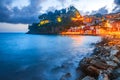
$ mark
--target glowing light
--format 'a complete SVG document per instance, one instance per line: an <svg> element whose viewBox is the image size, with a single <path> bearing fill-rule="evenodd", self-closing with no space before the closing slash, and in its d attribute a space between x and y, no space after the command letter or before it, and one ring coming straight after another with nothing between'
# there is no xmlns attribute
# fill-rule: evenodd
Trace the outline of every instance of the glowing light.
<svg viewBox="0 0 120 80"><path fill-rule="evenodd" d="M42 21L41 20L40 25L43 25L44 23L44 21Z"/></svg>
<svg viewBox="0 0 120 80"><path fill-rule="evenodd" d="M37 25L39 26L49 23L49 20L44 20L40 21L41 22Z"/></svg>
<svg viewBox="0 0 120 80"><path fill-rule="evenodd" d="M83 19L83 17L78 13L80 12L76 12L75 15L75 17L72 17L71 20L74 21L82 21Z"/></svg>
<svg viewBox="0 0 120 80"><path fill-rule="evenodd" d="M62 22L62 21L61 17L58 17L57 20L58 22Z"/></svg>
<svg viewBox="0 0 120 80"><path fill-rule="evenodd" d="M105 27L107 27L111 28L112 27L109 22L108 19L105 24Z"/></svg>

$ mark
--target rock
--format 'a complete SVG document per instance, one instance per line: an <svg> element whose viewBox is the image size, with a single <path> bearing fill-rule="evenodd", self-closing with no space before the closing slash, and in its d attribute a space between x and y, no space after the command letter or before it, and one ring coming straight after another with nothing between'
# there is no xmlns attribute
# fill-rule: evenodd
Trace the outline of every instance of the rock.
<svg viewBox="0 0 120 80"><path fill-rule="evenodd" d="M118 52L117 52L115 56L119 59L120 59L120 51Z"/></svg>
<svg viewBox="0 0 120 80"><path fill-rule="evenodd" d="M114 61L106 61L108 65L114 68L118 66Z"/></svg>
<svg viewBox="0 0 120 80"><path fill-rule="evenodd" d="M92 66L88 66L86 70L87 73L86 74L93 76L98 76L100 72L100 69L95 68L97 67Z"/></svg>
<svg viewBox="0 0 120 80"><path fill-rule="evenodd" d="M98 80L109 80L108 75L104 73L100 72L99 77L98 75Z"/></svg>
<svg viewBox="0 0 120 80"><path fill-rule="evenodd" d="M89 63L93 58L91 56L90 58L86 58L83 60L87 63Z"/></svg>
<svg viewBox="0 0 120 80"><path fill-rule="evenodd" d="M110 60L109 56L102 56L99 58L104 61L105 64L107 60Z"/></svg>
<svg viewBox="0 0 120 80"><path fill-rule="evenodd" d="M109 75L112 73L113 69L111 68L106 69L108 70L104 70L104 74L105 73Z"/></svg>
<svg viewBox="0 0 120 80"><path fill-rule="evenodd" d="M82 65L82 66L81 71L82 69L85 75L90 75L88 76L87 76L81 80L92 80L88 77L90 76L94 76L92 77L97 78L98 76L98 80L120 80L120 39L118 40L116 40L112 35L109 39L105 38L102 39L104 40L96 44L96 48L94 50L94 55L88 58L84 58L82 62L81 61ZM81 65L79 65L80 66L81 68ZM111 38L112 37L114 38Z"/></svg>
<svg viewBox="0 0 120 80"><path fill-rule="evenodd" d="M88 76L87 76L82 79L83 80L97 80L95 78Z"/></svg>
<svg viewBox="0 0 120 80"><path fill-rule="evenodd" d="M82 68L83 71L87 69L86 68L91 64L89 64L92 59L90 58L85 58L82 60L81 61L79 65L79 68Z"/></svg>
<svg viewBox="0 0 120 80"><path fill-rule="evenodd" d="M120 80L120 77L117 78L113 80Z"/></svg>
<svg viewBox="0 0 120 80"><path fill-rule="evenodd" d="M110 47L108 46L103 47L107 50L110 50Z"/></svg>
<svg viewBox="0 0 120 80"><path fill-rule="evenodd" d="M109 78L107 74L105 74L104 73L103 78L102 80L109 80Z"/></svg>
<svg viewBox="0 0 120 80"><path fill-rule="evenodd" d="M116 50L111 50L110 54L112 55L116 55L119 50L115 49Z"/></svg>
<svg viewBox="0 0 120 80"><path fill-rule="evenodd" d="M112 75L113 75L113 79L114 78L120 77L120 68L113 70Z"/></svg>
<svg viewBox="0 0 120 80"><path fill-rule="evenodd" d="M120 61L117 57L113 56L111 56L110 59L114 61L114 62L119 64L120 62Z"/></svg>
<svg viewBox="0 0 120 80"><path fill-rule="evenodd" d="M108 67L108 65L104 63L99 60L93 60L89 63L96 67L100 69L107 69Z"/></svg>

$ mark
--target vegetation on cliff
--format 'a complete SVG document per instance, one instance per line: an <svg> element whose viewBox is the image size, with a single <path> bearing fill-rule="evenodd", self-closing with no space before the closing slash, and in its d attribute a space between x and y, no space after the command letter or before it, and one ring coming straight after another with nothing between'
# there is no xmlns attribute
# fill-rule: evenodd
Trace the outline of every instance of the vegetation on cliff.
<svg viewBox="0 0 120 80"><path fill-rule="evenodd" d="M59 10L55 10L55 12L50 12L40 15L39 14L39 18L40 22L38 23L34 23L31 25L29 25L29 32L27 33L42 33L49 34L47 33L52 34L59 33L63 31L64 31L72 26L72 27L81 25L83 23L82 21L82 17L79 12L75 7L71 6L70 7L65 9Z"/></svg>

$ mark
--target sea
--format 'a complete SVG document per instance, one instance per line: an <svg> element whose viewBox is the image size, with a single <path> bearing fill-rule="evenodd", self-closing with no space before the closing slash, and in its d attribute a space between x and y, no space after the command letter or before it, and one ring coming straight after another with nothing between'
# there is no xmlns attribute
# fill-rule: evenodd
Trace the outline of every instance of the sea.
<svg viewBox="0 0 120 80"><path fill-rule="evenodd" d="M61 80L61 79L66 73L70 73L71 76L67 78L69 79L66 80L74 80L79 76L76 70L77 66L78 67L80 60L81 60L85 57L91 56L96 45L93 45L101 40L101 37L99 36L93 36L73 35L38 35L34 34L16 33L0 33L0 80Z"/></svg>

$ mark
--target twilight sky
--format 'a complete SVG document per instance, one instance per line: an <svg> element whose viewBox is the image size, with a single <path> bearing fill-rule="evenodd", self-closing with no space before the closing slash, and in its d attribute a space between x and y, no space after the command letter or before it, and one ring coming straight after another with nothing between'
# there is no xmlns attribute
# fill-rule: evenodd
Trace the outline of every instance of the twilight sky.
<svg viewBox="0 0 120 80"><path fill-rule="evenodd" d="M38 15L43 14L41 13L45 13L49 11L53 11L57 9L59 10L60 9L68 7L71 5L75 6L83 15L88 13L91 14L100 13L104 14L109 13L120 12L120 0L0 0L0 32L26 32L28 31L27 27L28 29L28 24L32 24L34 22L38 21Z"/></svg>

